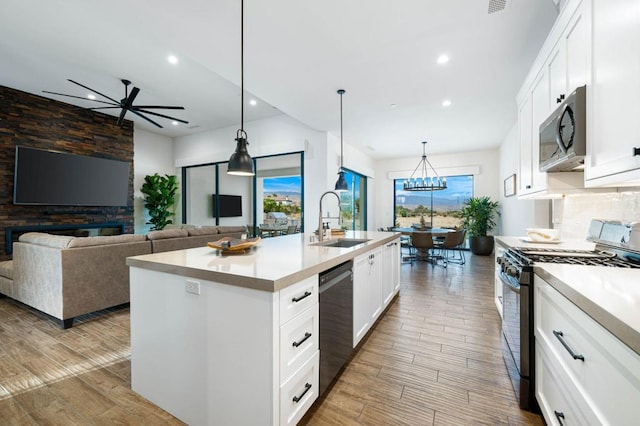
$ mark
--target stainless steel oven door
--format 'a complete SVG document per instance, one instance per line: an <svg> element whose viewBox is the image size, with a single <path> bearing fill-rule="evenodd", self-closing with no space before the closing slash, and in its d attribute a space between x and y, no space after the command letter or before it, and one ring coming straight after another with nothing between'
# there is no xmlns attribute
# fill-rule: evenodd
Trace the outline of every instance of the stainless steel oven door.
<svg viewBox="0 0 640 426"><path fill-rule="evenodd" d="M531 333L529 319L529 286L520 284L514 279L501 272L499 275L503 285L503 318L502 325L503 333L516 366L521 377L529 377L530 373L529 346L529 338Z"/></svg>

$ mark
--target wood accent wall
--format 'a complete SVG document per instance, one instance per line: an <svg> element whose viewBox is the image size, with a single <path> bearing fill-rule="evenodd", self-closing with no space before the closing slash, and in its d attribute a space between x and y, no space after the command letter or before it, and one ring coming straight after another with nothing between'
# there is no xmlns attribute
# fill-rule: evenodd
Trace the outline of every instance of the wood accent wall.
<svg viewBox="0 0 640 426"><path fill-rule="evenodd" d="M133 159L134 155L133 134L133 123L127 120L122 127L116 125L116 117L107 115L6 87L0 85L0 259L8 259L4 246L6 227L43 225L86 224L106 222L121 222L125 224L125 232L132 233L134 224L133 197ZM125 161L131 163L129 181L129 202L127 207L90 207L13 205L13 196L15 149L16 145L55 151Z"/></svg>

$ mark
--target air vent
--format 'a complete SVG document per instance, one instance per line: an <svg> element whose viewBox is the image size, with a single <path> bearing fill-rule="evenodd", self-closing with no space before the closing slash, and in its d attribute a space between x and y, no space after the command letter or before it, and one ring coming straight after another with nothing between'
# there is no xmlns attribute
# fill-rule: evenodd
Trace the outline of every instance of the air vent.
<svg viewBox="0 0 640 426"><path fill-rule="evenodd" d="M503 10L506 6L507 0L489 0L488 11L489 15L490 14Z"/></svg>

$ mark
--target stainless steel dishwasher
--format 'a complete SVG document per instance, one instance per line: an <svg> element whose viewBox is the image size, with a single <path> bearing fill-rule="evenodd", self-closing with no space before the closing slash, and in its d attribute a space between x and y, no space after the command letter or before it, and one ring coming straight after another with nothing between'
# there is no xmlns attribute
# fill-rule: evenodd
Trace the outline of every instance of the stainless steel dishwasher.
<svg viewBox="0 0 640 426"><path fill-rule="evenodd" d="M353 338L353 261L348 261L323 272L319 276L319 338L320 360L319 377L320 375L319 394L321 396L349 359L353 350L352 342Z"/></svg>

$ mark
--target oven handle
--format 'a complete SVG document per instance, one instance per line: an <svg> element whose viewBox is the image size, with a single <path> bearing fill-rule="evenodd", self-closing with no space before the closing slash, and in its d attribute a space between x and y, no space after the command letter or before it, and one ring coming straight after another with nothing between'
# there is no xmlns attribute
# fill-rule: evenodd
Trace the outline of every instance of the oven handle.
<svg viewBox="0 0 640 426"><path fill-rule="evenodd" d="M520 287L519 285L517 286L512 283L507 277L508 277L505 273L501 271L499 274L499 277L502 283L506 285L514 292L518 294L520 294Z"/></svg>

